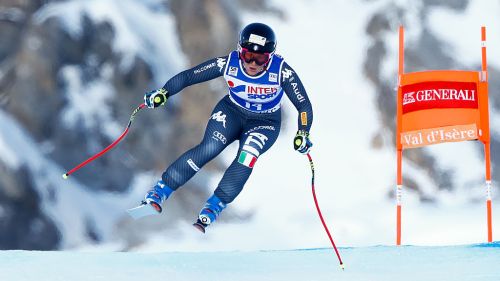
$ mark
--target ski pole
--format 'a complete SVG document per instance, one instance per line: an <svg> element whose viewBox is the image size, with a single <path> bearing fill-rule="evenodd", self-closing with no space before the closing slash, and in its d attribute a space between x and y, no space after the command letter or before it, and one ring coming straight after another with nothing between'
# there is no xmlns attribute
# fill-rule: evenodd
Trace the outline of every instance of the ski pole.
<svg viewBox="0 0 500 281"><path fill-rule="evenodd" d="M67 179L69 175L70 175L81 168L104 154L112 148L122 140L127 134L132 123L135 118L136 114L143 108L147 105L143 103L137 107L132 113L129 120L128 124L124 132L112 143L100 152L89 158L72 169L61 176L65 179Z"/></svg>
<svg viewBox="0 0 500 281"><path fill-rule="evenodd" d="M318 202L315 191L315 183L314 185L315 175L314 164L312 158L309 153L307 153L307 157L308 157L312 173L312 192L316 208L321 221L334 249L339 261L341 269L344 270L344 265L337 248L332 237L328 228L323 218Z"/></svg>

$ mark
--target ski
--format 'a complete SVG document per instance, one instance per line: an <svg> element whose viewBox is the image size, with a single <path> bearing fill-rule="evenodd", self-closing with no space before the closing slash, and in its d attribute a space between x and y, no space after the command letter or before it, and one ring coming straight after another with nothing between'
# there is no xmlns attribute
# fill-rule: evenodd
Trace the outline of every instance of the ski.
<svg viewBox="0 0 500 281"><path fill-rule="evenodd" d="M141 205L138 206L127 210L127 212L132 218L136 220L147 216L156 215L160 214L161 210L160 213L152 204L148 204L142 201Z"/></svg>

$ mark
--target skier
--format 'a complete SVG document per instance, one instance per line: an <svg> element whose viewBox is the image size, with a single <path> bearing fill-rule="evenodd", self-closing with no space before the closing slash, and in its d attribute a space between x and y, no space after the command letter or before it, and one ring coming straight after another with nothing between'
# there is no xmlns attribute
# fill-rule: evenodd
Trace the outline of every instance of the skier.
<svg viewBox="0 0 500 281"><path fill-rule="evenodd" d="M161 204L176 190L190 179L208 162L218 155L230 144L236 140L240 141L237 155L226 171L214 192L202 209L194 226L204 233L207 226L214 222L227 205L233 201L240 192L248 179L259 156L266 152L275 142L279 134L281 123L281 102L284 92L299 112L298 130L294 139L294 149L303 154L307 154L312 146L309 136L313 115L312 107L302 83L294 70L275 52L277 40L273 31L267 24L253 23L246 26L240 33L237 49L226 56L214 58L192 68L179 73L166 82L162 88L146 93L144 97L145 103L149 108L156 108L165 104L167 99L189 86L223 76L229 88L228 94L221 99L215 107L209 119L203 139L200 144L186 152L168 167L152 190L146 194L143 203L152 205L157 212L162 212Z"/></svg>

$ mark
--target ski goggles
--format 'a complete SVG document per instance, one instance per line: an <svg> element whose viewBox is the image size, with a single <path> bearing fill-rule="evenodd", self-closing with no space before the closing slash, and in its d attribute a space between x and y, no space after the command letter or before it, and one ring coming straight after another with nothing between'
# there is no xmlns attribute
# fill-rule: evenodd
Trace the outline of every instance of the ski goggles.
<svg viewBox="0 0 500 281"><path fill-rule="evenodd" d="M250 62L255 61L256 64L260 66L264 65L268 63L271 57L271 53L256 53L252 52L245 48L241 48L240 52L239 53L242 60L247 63L252 63Z"/></svg>

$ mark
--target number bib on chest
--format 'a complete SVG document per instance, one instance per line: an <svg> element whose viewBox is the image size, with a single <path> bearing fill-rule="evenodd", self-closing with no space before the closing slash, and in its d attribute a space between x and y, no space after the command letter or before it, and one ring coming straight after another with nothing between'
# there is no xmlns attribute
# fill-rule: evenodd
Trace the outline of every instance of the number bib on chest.
<svg viewBox="0 0 500 281"><path fill-rule="evenodd" d="M232 101L241 107L253 112L272 112L278 110L281 105L281 100L283 96L283 91L280 85L280 71L282 66L283 60L280 56L274 55L269 63L269 67L261 74L257 76L249 76L244 71L237 51L233 51L229 56L229 60L224 75L225 79L229 88L229 95Z"/></svg>

